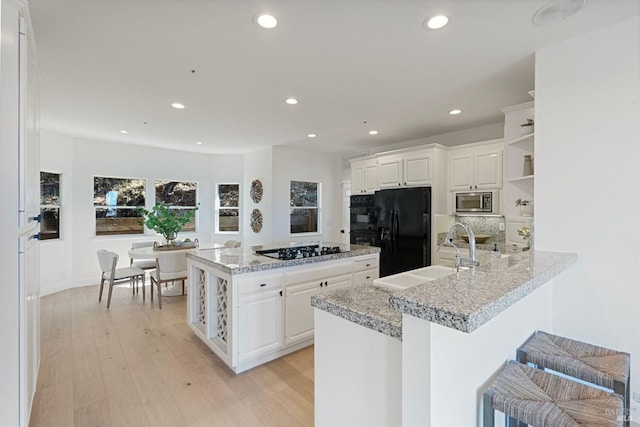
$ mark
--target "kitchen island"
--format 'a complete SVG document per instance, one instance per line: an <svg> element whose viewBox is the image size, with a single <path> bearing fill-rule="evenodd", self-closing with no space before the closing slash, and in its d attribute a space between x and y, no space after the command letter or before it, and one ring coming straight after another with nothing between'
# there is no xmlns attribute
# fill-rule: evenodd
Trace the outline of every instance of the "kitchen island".
<svg viewBox="0 0 640 427"><path fill-rule="evenodd" d="M395 281L385 278L379 279L377 285L369 284L315 296L311 301L315 309L316 331L315 356L315 426L346 424L353 426L397 425L444 426L480 425L481 395L506 361L515 357L515 349L537 329L553 330L551 317L552 287L550 282L576 261L576 254L533 251L507 257L493 257L489 252L479 253L480 266L434 279L417 279L422 275L444 267L429 267L406 273L407 288L402 290L386 285Z"/></svg>
<svg viewBox="0 0 640 427"><path fill-rule="evenodd" d="M328 242L294 243L258 248L268 255L262 255L245 248L230 248L194 251L187 253L189 285L187 312L187 323L199 338L236 373L241 372L312 344L314 340L314 321L310 298L315 295L357 284L368 282L378 277L379 259L379 248L355 245L344 245ZM279 248L282 255L290 259L277 259ZM277 258L268 257L274 252Z"/></svg>

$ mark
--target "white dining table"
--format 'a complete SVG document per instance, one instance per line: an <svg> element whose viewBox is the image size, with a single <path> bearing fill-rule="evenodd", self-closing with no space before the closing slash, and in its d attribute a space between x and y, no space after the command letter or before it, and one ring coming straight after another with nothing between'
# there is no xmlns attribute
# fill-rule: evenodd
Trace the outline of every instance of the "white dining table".
<svg viewBox="0 0 640 427"><path fill-rule="evenodd" d="M143 260L156 259L158 252L152 246L130 249L128 252L129 258ZM212 243L203 243L196 247L187 247L179 249L174 249L174 251L179 251L186 257L187 252L198 250L207 250L224 248L224 244ZM182 296L182 287L172 284L162 290L162 296ZM185 288L185 293L187 292L187 288Z"/></svg>

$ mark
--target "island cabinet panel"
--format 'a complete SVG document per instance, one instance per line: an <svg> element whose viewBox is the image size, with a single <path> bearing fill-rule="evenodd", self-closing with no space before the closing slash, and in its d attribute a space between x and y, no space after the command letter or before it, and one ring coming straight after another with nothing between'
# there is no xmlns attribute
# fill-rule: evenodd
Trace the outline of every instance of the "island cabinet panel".
<svg viewBox="0 0 640 427"><path fill-rule="evenodd" d="M233 259L227 264L220 263L213 252L202 251L197 254L188 254L190 291L188 295L187 322L196 335L235 372L239 373L312 344L314 340L314 318L311 297L317 294L336 290L352 285L357 274L363 274L373 277L378 275L379 257L378 249L350 244L350 250L343 254L332 255L333 259L322 261L318 258L289 261L274 260L258 255L242 253L242 249L227 249L225 255ZM237 251L238 262L234 262L232 251Z"/></svg>
<svg viewBox="0 0 640 427"><path fill-rule="evenodd" d="M237 284L239 297L238 302L238 362L245 362L282 348L284 338L283 329L283 288L282 275L278 274L242 280L238 280Z"/></svg>

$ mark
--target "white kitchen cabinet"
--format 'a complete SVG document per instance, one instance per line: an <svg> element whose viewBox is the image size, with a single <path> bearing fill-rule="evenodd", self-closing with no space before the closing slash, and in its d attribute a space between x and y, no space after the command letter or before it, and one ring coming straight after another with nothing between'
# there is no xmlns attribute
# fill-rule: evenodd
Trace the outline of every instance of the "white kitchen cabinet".
<svg viewBox="0 0 640 427"><path fill-rule="evenodd" d="M452 151L449 156L449 187L451 191L469 191L495 189L500 189L503 185L503 169L502 160L503 150L499 148L492 149L478 148L467 149Z"/></svg>
<svg viewBox="0 0 640 427"><path fill-rule="evenodd" d="M375 279L379 278L379 255L368 256L358 257L354 259L353 285L358 285L372 282Z"/></svg>
<svg viewBox="0 0 640 427"><path fill-rule="evenodd" d="M310 297L320 292L339 289L352 284L353 261L335 261L319 267L285 273L286 294L285 305L285 345L291 345L313 337L314 333L313 308L310 303Z"/></svg>
<svg viewBox="0 0 640 427"><path fill-rule="evenodd" d="M278 274L261 278L256 278L245 281L238 281L239 290L238 309L238 360L242 362L254 359L279 349L283 346L284 338L283 328L284 324L283 316L284 302L282 275Z"/></svg>
<svg viewBox="0 0 640 427"><path fill-rule="evenodd" d="M378 180L378 166L377 159L373 158L374 159L353 160L351 163L351 188L352 194L370 194L379 189Z"/></svg>
<svg viewBox="0 0 640 427"><path fill-rule="evenodd" d="M389 155L380 156L378 160L378 180L380 188L392 188L406 186L422 186L431 184L433 175L433 157L432 150L418 150Z"/></svg>

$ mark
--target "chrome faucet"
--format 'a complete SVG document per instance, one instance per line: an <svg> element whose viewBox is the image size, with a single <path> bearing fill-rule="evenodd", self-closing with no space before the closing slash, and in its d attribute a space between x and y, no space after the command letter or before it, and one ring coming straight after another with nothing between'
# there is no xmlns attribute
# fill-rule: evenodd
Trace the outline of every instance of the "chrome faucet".
<svg viewBox="0 0 640 427"><path fill-rule="evenodd" d="M470 227L462 223L456 222L450 228L444 242L436 248L438 250L443 246L452 246L456 251L455 263L454 268L458 269L462 266L479 266L479 263L476 257L476 246L475 235ZM458 249L453 242L453 230L457 227L462 227L467 234L469 239L469 259L461 259Z"/></svg>

